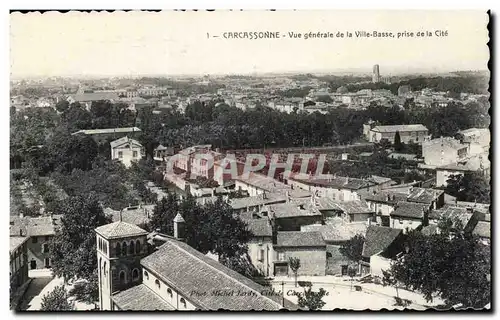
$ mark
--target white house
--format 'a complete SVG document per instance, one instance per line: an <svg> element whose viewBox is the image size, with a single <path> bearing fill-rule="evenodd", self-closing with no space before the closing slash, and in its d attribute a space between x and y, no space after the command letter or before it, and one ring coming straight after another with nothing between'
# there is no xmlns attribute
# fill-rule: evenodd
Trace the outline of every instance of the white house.
<svg viewBox="0 0 500 320"><path fill-rule="evenodd" d="M137 140L131 139L126 136L119 139L110 142L111 148L111 159L117 159L121 162L127 167L130 167L133 161L139 161L142 157L143 147Z"/></svg>

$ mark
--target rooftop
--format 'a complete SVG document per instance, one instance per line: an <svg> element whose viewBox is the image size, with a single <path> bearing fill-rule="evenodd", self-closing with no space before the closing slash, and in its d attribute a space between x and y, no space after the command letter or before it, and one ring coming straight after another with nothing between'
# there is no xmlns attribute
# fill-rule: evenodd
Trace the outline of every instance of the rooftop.
<svg viewBox="0 0 500 320"><path fill-rule="evenodd" d="M310 185L317 186L333 188L355 190L367 188L375 185L375 183L371 181L356 178L342 177L338 177L334 175L329 175L325 178L320 178L312 176L307 177L303 175L295 175L289 179L293 180Z"/></svg>
<svg viewBox="0 0 500 320"><path fill-rule="evenodd" d="M137 140L129 138L130 137L126 136L110 142L111 149L119 147L125 144L133 144L139 147L143 147L142 146Z"/></svg>
<svg viewBox="0 0 500 320"><path fill-rule="evenodd" d="M413 187L414 188L410 188L408 198L407 196L407 201L421 203L430 204L443 194L444 192L443 190L439 190L427 188L423 188Z"/></svg>
<svg viewBox="0 0 500 320"><path fill-rule="evenodd" d="M269 204L283 202L287 199L285 195L273 193L266 193L255 196L240 198L235 198L231 199L230 204L232 208L236 210L245 208L250 207Z"/></svg>
<svg viewBox="0 0 500 320"><path fill-rule="evenodd" d="M71 98L78 102L98 101L103 100L115 100L119 99L117 93L113 92L91 92L89 93L83 93L70 95Z"/></svg>
<svg viewBox="0 0 500 320"><path fill-rule="evenodd" d="M157 311L174 310L176 309L161 298L144 284L140 284L120 292L113 295L112 300L118 305L121 310L148 311Z"/></svg>
<svg viewBox="0 0 500 320"><path fill-rule="evenodd" d="M473 234L476 235L477 235L483 238L491 238L491 226L490 222L483 221L479 221L473 230Z"/></svg>
<svg viewBox="0 0 500 320"><path fill-rule="evenodd" d="M365 237L365 242L363 246L362 257L370 257L383 251L387 249L402 232L402 230L388 227L370 225L368 228Z"/></svg>
<svg viewBox="0 0 500 320"><path fill-rule="evenodd" d="M424 131L428 131L428 130L424 125L420 124L411 124L407 125L393 125L377 126L371 129L373 131L383 132L386 133L399 131L400 132Z"/></svg>
<svg viewBox="0 0 500 320"><path fill-rule="evenodd" d="M290 186L284 184L284 183L280 182L275 179L261 174L258 174L251 172L247 175L249 176L241 175L235 178L235 180L248 184L268 192L279 193L284 193L291 190Z"/></svg>
<svg viewBox="0 0 500 320"><path fill-rule="evenodd" d="M191 302L201 310L217 310L221 309L232 310L281 310L281 297L262 295L261 293L265 288L214 260L199 252L183 242L168 238L164 244L155 252L141 260L141 264L148 270L152 271L162 280L184 295L188 295ZM243 292L252 294L241 296L236 294L227 296L210 294L215 291L230 292ZM285 299L285 309L297 309L297 306ZM189 295L195 287L199 292L207 292L207 295Z"/></svg>
<svg viewBox="0 0 500 320"><path fill-rule="evenodd" d="M438 220L442 218L447 218L453 221L457 220L461 222L463 228L466 226L473 215L472 211L467 210L467 208L455 206L447 204L438 210L432 210L429 214L429 219Z"/></svg>
<svg viewBox="0 0 500 320"><path fill-rule="evenodd" d="M11 254L21 246L28 238L28 237L15 236L11 236L10 239L10 252Z"/></svg>
<svg viewBox="0 0 500 320"><path fill-rule="evenodd" d="M100 129L96 129L80 130L76 132L72 133L73 135L78 134L85 134L90 135L101 134L122 133L142 132L140 131L142 130L136 127L124 127L122 128L114 128Z"/></svg>
<svg viewBox="0 0 500 320"><path fill-rule="evenodd" d="M244 220L247 224L248 229L251 231L254 236L263 237L272 237L272 227L270 222L267 217L260 217L262 218L258 218L246 219Z"/></svg>
<svg viewBox="0 0 500 320"><path fill-rule="evenodd" d="M107 239L111 239L123 237L130 237L143 235L147 235L148 232L137 226L133 224L121 221L111 223L96 228L95 231L102 236Z"/></svg>
<svg viewBox="0 0 500 320"><path fill-rule="evenodd" d="M364 222L347 223L343 220L339 218L335 218L331 219L328 219L325 225L319 225L321 224L302 226L300 231L316 231L321 233L323 237L325 242L340 242L347 241L353 237L358 234L365 235L367 228L367 224Z"/></svg>
<svg viewBox="0 0 500 320"><path fill-rule="evenodd" d="M392 204L395 204L400 201L406 201L408 195L404 193L399 192L389 191L382 190L375 193L367 193L364 197L365 200L370 201L380 202Z"/></svg>
<svg viewBox="0 0 500 320"><path fill-rule="evenodd" d="M268 210L273 214L276 219L284 218L288 218L310 216L321 216L321 212L315 207L308 203L301 204L291 203L280 203L278 204L273 204L268 206Z"/></svg>
<svg viewBox="0 0 500 320"><path fill-rule="evenodd" d="M394 211L390 213L391 216L402 217L412 218L417 219L423 219L424 217L424 213L429 207L428 205L424 204L415 203L400 201L402 202L398 202L396 206Z"/></svg>
<svg viewBox="0 0 500 320"><path fill-rule="evenodd" d="M104 210L106 214L111 215L112 221L115 222L121 221L135 225L139 226L140 225L144 225L148 223L152 214L155 205L145 205L145 206L134 208L127 208L121 211L121 218L120 215L120 211L113 210L109 208L107 208Z"/></svg>
<svg viewBox="0 0 500 320"><path fill-rule="evenodd" d="M277 233L277 240L275 246L280 247L321 247L326 246L325 240L323 238L321 232L315 231L281 231Z"/></svg>

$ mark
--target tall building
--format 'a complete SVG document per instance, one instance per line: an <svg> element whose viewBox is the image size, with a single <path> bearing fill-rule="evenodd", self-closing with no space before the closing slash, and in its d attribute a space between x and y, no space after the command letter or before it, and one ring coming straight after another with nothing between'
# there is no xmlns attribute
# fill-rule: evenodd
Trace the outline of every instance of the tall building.
<svg viewBox="0 0 500 320"><path fill-rule="evenodd" d="M377 64L373 66L372 82L375 83L381 82L380 81L381 79L380 74L379 65Z"/></svg>

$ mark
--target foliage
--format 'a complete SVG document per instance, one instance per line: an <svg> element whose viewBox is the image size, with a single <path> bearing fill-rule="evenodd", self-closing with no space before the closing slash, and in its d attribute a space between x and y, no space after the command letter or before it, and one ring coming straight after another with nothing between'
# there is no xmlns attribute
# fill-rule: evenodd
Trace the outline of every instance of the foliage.
<svg viewBox="0 0 500 320"><path fill-rule="evenodd" d="M181 201L178 201L175 195L169 194L166 199L162 199L155 207L151 221L150 228L153 230L160 229L161 232L172 235L173 233L173 219L178 212L185 219L185 228L186 242L194 248L205 254L209 252L216 254L221 258L239 257L243 255L247 252L247 244L251 236L244 222L234 215L231 206L224 201L219 197L215 202L200 206L192 196L188 196Z"/></svg>
<svg viewBox="0 0 500 320"><path fill-rule="evenodd" d="M89 304L96 303L99 299L99 292L98 281L97 268L91 278L81 282L76 283L70 291L70 295L75 296L77 301L85 302Z"/></svg>
<svg viewBox="0 0 500 320"><path fill-rule="evenodd" d="M298 301L299 306L303 308L305 307L311 310L320 310L326 303L321 299L325 296L329 294L321 287L318 292L312 291L311 287L308 288L304 289L304 293L297 293Z"/></svg>
<svg viewBox="0 0 500 320"><path fill-rule="evenodd" d="M63 285L56 287L49 293L42 297L41 306L41 311L69 311L74 310L74 302L69 302L68 300L69 296L66 290Z"/></svg>
<svg viewBox="0 0 500 320"><path fill-rule="evenodd" d="M491 271L491 256L490 247L482 244L476 236L462 233L449 233L444 229L438 234L427 236L417 231L410 231L408 241L409 251L395 262L391 267L390 272L393 277L408 288L421 292L428 301L432 301L437 294L449 305L461 304L465 307L482 308L490 302L491 284L488 278Z"/></svg>
<svg viewBox="0 0 500 320"><path fill-rule="evenodd" d="M491 190L489 181L481 174L477 172L466 172L462 175L453 175L448 178L446 187L445 188L445 192L457 198L458 201L474 202L475 201L481 203L490 203L490 196Z"/></svg>
<svg viewBox="0 0 500 320"><path fill-rule="evenodd" d="M350 259L350 260L358 262L362 257L363 244L364 244L365 239L363 235L359 234L357 234L343 244L341 246L339 249L340 253Z"/></svg>
<svg viewBox="0 0 500 320"><path fill-rule="evenodd" d="M301 266L300 261L300 259L296 257L289 257L289 266L293 273L294 273L295 279L295 286L297 286L297 281L298 271Z"/></svg>
<svg viewBox="0 0 500 320"><path fill-rule="evenodd" d="M71 197L66 201L60 203L56 212L62 215L60 228L58 228L50 246L50 257L53 264L52 268L55 275L62 276L67 279L93 279L97 265L96 240L94 229L97 227L111 222L110 218L106 217L98 201L97 197L93 194Z"/></svg>
<svg viewBox="0 0 500 320"><path fill-rule="evenodd" d="M396 131L394 139L394 147L397 152L401 152L403 148L403 147L400 134L399 131Z"/></svg>

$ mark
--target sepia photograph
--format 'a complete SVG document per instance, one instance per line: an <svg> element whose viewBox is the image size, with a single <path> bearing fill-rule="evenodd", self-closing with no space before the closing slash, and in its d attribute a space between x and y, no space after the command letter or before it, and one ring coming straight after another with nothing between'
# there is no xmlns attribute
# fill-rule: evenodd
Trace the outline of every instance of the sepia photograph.
<svg viewBox="0 0 500 320"><path fill-rule="evenodd" d="M492 282L490 120L490 13L484 10L169 10L9 12L10 91L10 308L13 312L146 311L288 311L491 310Z"/></svg>

